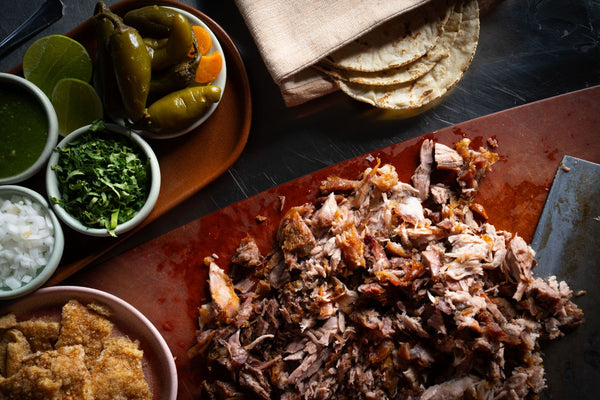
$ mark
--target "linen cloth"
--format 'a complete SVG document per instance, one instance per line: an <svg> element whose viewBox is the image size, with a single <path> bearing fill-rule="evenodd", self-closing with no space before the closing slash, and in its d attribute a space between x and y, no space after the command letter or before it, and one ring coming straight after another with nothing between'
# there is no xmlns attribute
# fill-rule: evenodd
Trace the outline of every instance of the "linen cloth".
<svg viewBox="0 0 600 400"><path fill-rule="evenodd" d="M310 67L324 57L360 36L389 20L426 3L431 0L234 0L248 27L270 74L280 89L286 106L294 106L336 90L338 86Z"/></svg>

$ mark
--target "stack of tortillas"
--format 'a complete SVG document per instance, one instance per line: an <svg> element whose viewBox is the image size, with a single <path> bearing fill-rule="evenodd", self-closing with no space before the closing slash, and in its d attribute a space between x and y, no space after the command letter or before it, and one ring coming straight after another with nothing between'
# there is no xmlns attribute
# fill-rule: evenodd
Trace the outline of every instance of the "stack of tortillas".
<svg viewBox="0 0 600 400"><path fill-rule="evenodd" d="M426 4L380 26L331 54L315 67L333 79L340 89L353 98L373 105L379 108L406 111L409 115L419 113L437 103L461 78L473 59L479 38L479 10L477 0L432 0Z"/></svg>

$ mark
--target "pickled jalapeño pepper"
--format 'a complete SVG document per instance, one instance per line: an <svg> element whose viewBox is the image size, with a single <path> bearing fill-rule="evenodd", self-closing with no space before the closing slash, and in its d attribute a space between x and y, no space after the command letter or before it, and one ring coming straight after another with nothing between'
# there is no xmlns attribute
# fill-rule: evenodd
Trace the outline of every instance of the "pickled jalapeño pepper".
<svg viewBox="0 0 600 400"><path fill-rule="evenodd" d="M114 29L109 39L109 45L113 67L122 101L127 115L132 122L138 121L143 117L149 92L151 76L151 57L141 36L136 29L127 25L102 2L98 2L98 11L95 15L96 19L106 18L113 23Z"/></svg>
<svg viewBox="0 0 600 400"><path fill-rule="evenodd" d="M152 66L153 70L162 70L185 59L192 45L193 35L191 27L187 19L182 15L178 13L173 17L172 22L171 31L165 46L155 50L152 60Z"/></svg>
<svg viewBox="0 0 600 400"><path fill-rule="evenodd" d="M115 75L109 48L110 37L114 31L114 26L112 22L105 18L100 18L95 21L97 44L97 51L94 72L94 84L102 100L105 114L113 118L123 117L123 106L118 86ZM100 5L97 3L95 14L99 12Z"/></svg>
<svg viewBox="0 0 600 400"><path fill-rule="evenodd" d="M200 57L195 57L194 59L188 60L175 65L165 70L155 74L152 79L150 85L150 93L153 95L163 95L184 88L194 81L195 74L198 67Z"/></svg>
<svg viewBox="0 0 600 400"><path fill-rule="evenodd" d="M174 10L156 5L152 5L135 9L128 12L124 15L123 20L127 25L135 27L144 37L150 37L158 39L168 37L170 32L173 18L177 12Z"/></svg>
<svg viewBox="0 0 600 400"><path fill-rule="evenodd" d="M98 1L94 15L98 44L98 68L104 68L96 82L100 87L105 99L105 106L109 116L120 119L124 117L123 112L113 112L123 108L129 126L138 129L145 129L160 134L167 134L185 129L206 114L212 105L221 99L221 88L214 85L198 85L194 82L202 54L189 21L180 13L163 7L151 6L131 11L121 18L110 10L103 2ZM110 91L110 77L116 82L117 91ZM107 107L114 102L122 103L122 107Z"/></svg>
<svg viewBox="0 0 600 400"><path fill-rule="evenodd" d="M220 100L221 94L221 88L213 85L205 86L194 86L182 89L171 93L161 98L152 104L148 109L144 122L147 128L156 133L164 133L175 132L185 128L204 115L212 104Z"/></svg>
<svg viewBox="0 0 600 400"><path fill-rule="evenodd" d="M163 70L186 59L186 57L192 46L193 38L193 34L191 26L187 18L178 12L167 8L154 5L144 7L130 11L123 16L123 21L130 26L135 28L147 39L146 42L151 47L152 61L152 69L156 71Z"/></svg>

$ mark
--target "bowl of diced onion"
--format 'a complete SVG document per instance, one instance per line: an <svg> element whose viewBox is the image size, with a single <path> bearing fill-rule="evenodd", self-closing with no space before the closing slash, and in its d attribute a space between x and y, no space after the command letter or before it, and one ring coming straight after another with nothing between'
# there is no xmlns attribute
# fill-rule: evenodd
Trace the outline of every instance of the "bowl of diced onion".
<svg viewBox="0 0 600 400"><path fill-rule="evenodd" d="M28 188L15 185L0 186L0 299L10 299L22 296L34 291L44 284L53 274L60 263L64 247L64 237L60 223L44 198L38 193Z"/></svg>

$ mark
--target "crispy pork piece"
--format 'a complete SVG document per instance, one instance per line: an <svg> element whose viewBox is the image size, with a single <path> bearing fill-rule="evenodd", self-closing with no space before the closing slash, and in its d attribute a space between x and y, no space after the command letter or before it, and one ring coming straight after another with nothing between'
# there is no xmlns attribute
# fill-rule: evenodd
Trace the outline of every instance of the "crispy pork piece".
<svg viewBox="0 0 600 400"><path fill-rule="evenodd" d="M84 392L84 384L88 380L90 375L84 361L85 354L82 345L77 345L73 346L65 346L55 350L39 352L34 353L24 359L23 364L23 368L29 368L38 367L50 371L50 375L43 374L37 377L40 381L47 382L52 382L52 387L58 387L58 398L63 399L85 399L90 398ZM38 382L38 387L43 382Z"/></svg>
<svg viewBox="0 0 600 400"><path fill-rule="evenodd" d="M21 331L13 328L6 332L6 334L8 341L6 348L6 355L4 371L5 371L4 376L9 377L14 374L22 367L23 361L26 357L32 353L31 348L26 338Z"/></svg>
<svg viewBox="0 0 600 400"><path fill-rule="evenodd" d="M0 330L6 330L14 327L17 323L16 316L13 314L6 314L8 315L1 316L0 319Z"/></svg>
<svg viewBox="0 0 600 400"><path fill-rule="evenodd" d="M93 302L92 303L88 303L86 306L89 310L94 312L101 316L108 318L112 315L112 310L107 305Z"/></svg>
<svg viewBox="0 0 600 400"><path fill-rule="evenodd" d="M455 150L443 144L439 143L435 143L434 148L434 158L437 168L441 169L445 169L459 171L463 165L464 161L463 157Z"/></svg>
<svg viewBox="0 0 600 400"><path fill-rule="evenodd" d="M62 398L60 394L60 384L52 379L52 372L47 369L34 366L22 368L15 374L8 378L4 378L0 377L0 393L3 399L12 400L58 400Z"/></svg>
<svg viewBox="0 0 600 400"><path fill-rule="evenodd" d="M149 387L144 378L142 362L143 354L137 343L125 337L106 339L105 346L91 370L91 379L86 382L85 390L90 399L101 400L125 399L132 400L144 400L152 398Z"/></svg>
<svg viewBox="0 0 600 400"><path fill-rule="evenodd" d="M422 144L420 165L412 176L413 186L400 181L393 165L377 163L363 172L357 181L332 176L321 184L322 196L317 203L292 207L282 219L276 237L276 247L261 260L261 268L250 269L233 284L218 266L210 264L209 277L212 301L200 307L199 330L189 357L202 357L225 368L231 375L228 381L208 380L202 385L208 398L252 396L265 399L421 399L506 398L523 399L536 397L545 386L539 338L556 339L582 322L583 313L571 300L573 293L565 281L534 277L535 254L520 236L499 230L485 221L485 211L473 201L480 182L499 157L485 149L473 150L465 138L451 148L426 139ZM246 258L236 256L232 261L244 265ZM224 310L230 310L232 298L236 306L223 318ZM445 169L445 173L432 175L434 168ZM436 176L444 176L444 183L431 180ZM448 175L455 178L455 184L447 182Z"/></svg>
<svg viewBox="0 0 600 400"><path fill-rule="evenodd" d="M425 200L429 197L431 174L433 171L434 165L434 150L435 144L433 140L425 139L420 150L420 163L411 178L413 186L418 190L420 199Z"/></svg>
<svg viewBox="0 0 600 400"><path fill-rule="evenodd" d="M346 179L338 177L328 177L327 179L321 182L320 191L324 194L328 194L334 192L342 192L354 190L358 185L360 181L354 180Z"/></svg>
<svg viewBox="0 0 600 400"><path fill-rule="evenodd" d="M111 335L114 327L112 323L104 317L89 309L76 300L71 300L63 306L61 317L61 328L59 336L55 346L57 349L64 346L80 345L84 346L86 364L87 368L91 368L102 351L104 340Z"/></svg>
<svg viewBox="0 0 600 400"><path fill-rule="evenodd" d="M106 305L91 303L85 306L74 299L63 305L60 322L43 319L34 319L19 321L11 314L0 318L4 327L0 329L0 399L100 400L105 399L152 399L152 394L148 384L144 377L142 361L143 353L137 341L133 341L126 337L117 336L119 332L113 332L113 325L107 318L112 312Z"/></svg>
<svg viewBox="0 0 600 400"><path fill-rule="evenodd" d="M7 377L6 369L7 353L8 348L8 344L14 340L8 335L8 331L5 331L0 334L0 376Z"/></svg>
<svg viewBox="0 0 600 400"><path fill-rule="evenodd" d="M530 284L532 279L532 269L535 265L534 256L535 258L535 253L525 242L521 237L515 236L510 242L508 246L508 251L503 265L505 270L518 285L514 294L513 297L517 302L521 299L525 291Z"/></svg>
<svg viewBox="0 0 600 400"><path fill-rule="evenodd" d="M451 192L450 188L443 184L439 183L431 186L430 189L431 195L435 203L439 205L443 205L448 203L451 197L452 192Z"/></svg>
<svg viewBox="0 0 600 400"><path fill-rule="evenodd" d="M468 396L474 396L473 389L474 384L479 380L471 376L467 376L462 378L450 380L443 383L431 386L422 394L419 400L441 400L462 399Z"/></svg>
<svg viewBox="0 0 600 400"><path fill-rule="evenodd" d="M279 231L278 236L281 243L281 247L285 253L295 258L308 256L315 245L315 239L313 234L303 217L304 214L312 211L312 207L305 205L304 206L292 207L284 216Z"/></svg>
<svg viewBox="0 0 600 400"><path fill-rule="evenodd" d="M242 266L250 268L255 267L261 264L263 258L257 245L253 237L247 235L241 242L232 258L232 262Z"/></svg>
<svg viewBox="0 0 600 400"><path fill-rule="evenodd" d="M367 264L364 255L364 250L365 246L364 243L360 237L355 226L351 226L340 234L336 236L338 246L341 250L342 256L349 268L354 268L363 267Z"/></svg>
<svg viewBox="0 0 600 400"><path fill-rule="evenodd" d="M220 381L211 382L203 381L201 387L201 392L204 398L211 400L223 399L234 400L240 399L241 400L245 398L245 394L237 390L235 386L231 384L226 382Z"/></svg>
<svg viewBox="0 0 600 400"><path fill-rule="evenodd" d="M464 138L455 145L457 152L463 157L464 161L463 165L458 175L457 180L463 190L461 194L464 198L473 199L478 190L479 182L486 172L490 170L492 165L499 159L497 154L483 148L479 148L479 150L474 150L469 147L471 142L469 138Z"/></svg>
<svg viewBox="0 0 600 400"><path fill-rule="evenodd" d="M31 347L32 352L52 350L58 338L60 328L60 324L55 321L40 319L21 321L17 324L17 328L25 335Z"/></svg>
<svg viewBox="0 0 600 400"><path fill-rule="evenodd" d="M239 298L234 289L231 279L212 259L209 263L209 285L211 295L224 321L231 321L238 312L240 305Z"/></svg>

